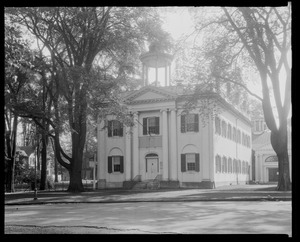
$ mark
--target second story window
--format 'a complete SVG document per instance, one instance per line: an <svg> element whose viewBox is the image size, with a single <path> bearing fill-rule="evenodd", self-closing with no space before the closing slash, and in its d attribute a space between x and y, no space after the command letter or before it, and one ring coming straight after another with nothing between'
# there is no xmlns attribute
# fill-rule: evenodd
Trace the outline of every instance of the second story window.
<svg viewBox="0 0 300 242"><path fill-rule="evenodd" d="M108 121L108 137L112 137L117 136L122 137L123 135L123 127L122 123L117 120L112 120Z"/></svg>
<svg viewBox="0 0 300 242"><path fill-rule="evenodd" d="M222 124L222 136L226 138L227 129L227 125L225 121L223 119Z"/></svg>
<svg viewBox="0 0 300 242"><path fill-rule="evenodd" d="M221 135L221 122L219 118L217 116L215 119L215 133Z"/></svg>
<svg viewBox="0 0 300 242"><path fill-rule="evenodd" d="M189 132L198 132L199 130L199 119L198 114L189 114L187 115L181 115L181 131L182 133Z"/></svg>
<svg viewBox="0 0 300 242"><path fill-rule="evenodd" d="M152 134L159 134L159 117L150 117L146 118L143 118L143 135Z"/></svg>

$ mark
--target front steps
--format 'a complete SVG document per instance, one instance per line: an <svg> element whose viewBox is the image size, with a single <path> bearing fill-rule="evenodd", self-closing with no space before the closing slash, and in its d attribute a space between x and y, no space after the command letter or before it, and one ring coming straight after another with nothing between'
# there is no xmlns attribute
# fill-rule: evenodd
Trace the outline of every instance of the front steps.
<svg viewBox="0 0 300 242"><path fill-rule="evenodd" d="M152 179L150 180L145 180L137 183L133 186L132 190L136 190L151 189L155 190L160 188L160 182L158 180Z"/></svg>

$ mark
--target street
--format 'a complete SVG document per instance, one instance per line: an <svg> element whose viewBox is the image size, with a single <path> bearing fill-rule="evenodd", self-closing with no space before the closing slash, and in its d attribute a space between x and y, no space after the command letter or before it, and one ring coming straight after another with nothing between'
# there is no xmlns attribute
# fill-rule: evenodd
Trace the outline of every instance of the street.
<svg viewBox="0 0 300 242"><path fill-rule="evenodd" d="M122 233L126 234L145 233L149 234L156 233L219 234L285 234L292 235L291 228L291 201L231 202L201 202L146 202L124 203L104 203L100 204L94 203L32 205L27 205L5 206L5 233L76 233L80 234L89 233Z"/></svg>

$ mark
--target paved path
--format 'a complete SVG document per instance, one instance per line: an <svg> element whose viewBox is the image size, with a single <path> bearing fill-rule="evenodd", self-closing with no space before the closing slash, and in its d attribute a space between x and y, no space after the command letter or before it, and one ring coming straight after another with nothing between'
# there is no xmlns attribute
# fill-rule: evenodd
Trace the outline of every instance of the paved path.
<svg viewBox="0 0 300 242"><path fill-rule="evenodd" d="M167 202L176 201L180 202L189 201L267 201L291 201L291 192L281 192L275 191L275 185L236 185L234 186L226 186L215 189L192 189L148 190L119 190L115 189L107 190L99 190L74 194L60 191L38 192L38 200L33 201L33 192L24 192L9 194L5 194L5 205L32 204L63 203L111 203L134 202Z"/></svg>
<svg viewBox="0 0 300 242"><path fill-rule="evenodd" d="M169 233L210 234L284 234L291 236L291 202L286 201L244 202L193 202L151 202L129 203L114 203L92 204L81 203L75 204L58 204L5 206L5 233L23 232L24 233L81 233L144 233L148 234L155 233Z"/></svg>

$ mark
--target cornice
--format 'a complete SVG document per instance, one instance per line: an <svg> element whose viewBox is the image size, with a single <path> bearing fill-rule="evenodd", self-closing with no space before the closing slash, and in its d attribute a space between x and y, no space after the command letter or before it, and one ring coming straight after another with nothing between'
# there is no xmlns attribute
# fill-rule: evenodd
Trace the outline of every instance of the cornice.
<svg viewBox="0 0 300 242"><path fill-rule="evenodd" d="M129 100L125 102L126 104L130 105L141 104L154 103L165 102L169 101L173 101L177 98L173 97L175 98L163 98L151 99L139 100L129 101Z"/></svg>
<svg viewBox="0 0 300 242"><path fill-rule="evenodd" d="M159 101L166 99L174 99L178 96L175 94L171 93L164 90L159 90L159 89L155 87L148 86L141 90L140 90L132 94L127 97L125 97L125 103L131 102L130 103L135 102L137 102L132 100L150 91L157 94L165 96L165 98L152 99L154 100L161 100ZM149 101L147 100L136 100L139 101ZM155 102L157 101L153 101Z"/></svg>

